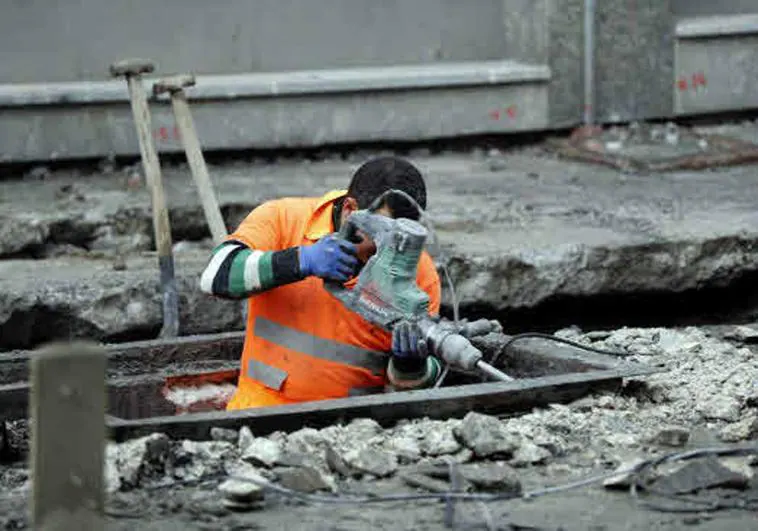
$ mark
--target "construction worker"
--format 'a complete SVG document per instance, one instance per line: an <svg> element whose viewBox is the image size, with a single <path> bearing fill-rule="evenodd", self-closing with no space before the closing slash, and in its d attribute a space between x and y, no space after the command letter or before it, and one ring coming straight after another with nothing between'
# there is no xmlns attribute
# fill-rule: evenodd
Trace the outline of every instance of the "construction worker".
<svg viewBox="0 0 758 531"><path fill-rule="evenodd" d="M229 299L248 299L248 316L238 386L226 409L232 410L352 396L383 391L426 387L435 381L440 371L439 362L418 349L418 337L415 328L404 323L391 334L373 325L345 307L323 288L324 279L341 281L350 289L361 266L375 251L374 243L365 238L359 245L335 237L335 233L352 212L366 208L385 191L396 188L408 194L426 210L426 188L421 172L409 162L395 157L380 157L366 162L354 174L347 190L332 191L321 197L305 198L284 198L268 201L253 210L224 242L216 248L201 278L201 289L206 293ZM417 285L430 296L429 313L436 316L440 306L440 280L431 257L423 252L417 272ZM418 210L406 198L390 194L377 213L397 218L419 219Z"/></svg>

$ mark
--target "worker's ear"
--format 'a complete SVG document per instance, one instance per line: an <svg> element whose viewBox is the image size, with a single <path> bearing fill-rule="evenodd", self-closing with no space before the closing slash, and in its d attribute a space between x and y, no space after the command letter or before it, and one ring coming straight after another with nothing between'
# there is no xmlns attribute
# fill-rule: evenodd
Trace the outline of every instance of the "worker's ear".
<svg viewBox="0 0 758 531"><path fill-rule="evenodd" d="M341 214L341 223L344 223L349 215L358 210L358 204L356 199L351 197L346 197L343 203Z"/></svg>

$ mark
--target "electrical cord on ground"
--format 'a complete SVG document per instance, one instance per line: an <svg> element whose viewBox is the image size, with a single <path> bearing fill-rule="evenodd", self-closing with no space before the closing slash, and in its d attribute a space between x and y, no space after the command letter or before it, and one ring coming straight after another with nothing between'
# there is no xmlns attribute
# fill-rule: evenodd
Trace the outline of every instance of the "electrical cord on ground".
<svg viewBox="0 0 758 531"><path fill-rule="evenodd" d="M597 348L574 341L544 333L531 332L514 335L508 339L501 350L488 362L495 367L500 358L515 342L529 338L538 338L568 345L588 352L617 357L628 357L635 354L630 352L611 351Z"/></svg>

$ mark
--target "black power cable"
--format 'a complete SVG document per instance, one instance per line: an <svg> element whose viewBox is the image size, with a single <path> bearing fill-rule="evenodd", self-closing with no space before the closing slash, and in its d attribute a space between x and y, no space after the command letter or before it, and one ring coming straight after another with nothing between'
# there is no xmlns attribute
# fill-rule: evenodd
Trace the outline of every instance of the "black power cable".
<svg viewBox="0 0 758 531"><path fill-rule="evenodd" d="M568 345L582 350L599 354L617 357L626 357L634 355L634 353L604 350L574 341L544 333L525 333L514 335L507 340L500 351L488 362L495 367L502 355L517 341L529 338L538 338Z"/></svg>

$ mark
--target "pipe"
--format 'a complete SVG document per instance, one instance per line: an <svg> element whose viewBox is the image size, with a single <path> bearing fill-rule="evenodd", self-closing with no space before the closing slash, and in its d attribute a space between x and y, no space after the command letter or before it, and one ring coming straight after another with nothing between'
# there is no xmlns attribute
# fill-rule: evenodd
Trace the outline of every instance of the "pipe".
<svg viewBox="0 0 758 531"><path fill-rule="evenodd" d="M595 15L596 7L595 0L585 0L584 5L584 107L583 120L585 125L591 125L594 121L594 101L595 97L594 84L595 83L594 74L595 67L594 60L594 49Z"/></svg>

